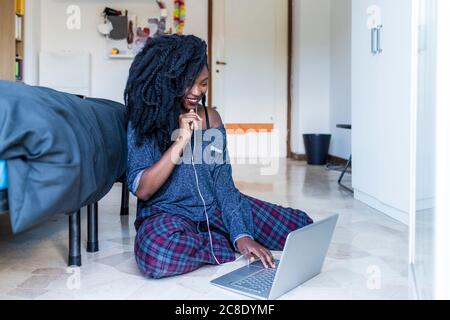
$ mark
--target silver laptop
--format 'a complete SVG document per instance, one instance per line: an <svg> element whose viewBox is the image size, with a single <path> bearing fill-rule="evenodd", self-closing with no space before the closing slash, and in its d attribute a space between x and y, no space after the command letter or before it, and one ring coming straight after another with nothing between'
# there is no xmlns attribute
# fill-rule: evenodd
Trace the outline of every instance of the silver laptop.
<svg viewBox="0 0 450 320"><path fill-rule="evenodd" d="M275 260L276 268L265 269L261 261L255 262L211 281L213 285L258 299L275 299L320 274L332 237L337 221L339 215L334 215L328 218L304 227L289 234L280 260Z"/></svg>

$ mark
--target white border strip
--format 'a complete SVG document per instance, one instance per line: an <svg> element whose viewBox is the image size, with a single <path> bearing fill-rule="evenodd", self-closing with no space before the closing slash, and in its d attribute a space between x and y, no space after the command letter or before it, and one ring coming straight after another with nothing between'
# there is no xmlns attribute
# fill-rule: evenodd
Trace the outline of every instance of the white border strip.
<svg viewBox="0 0 450 320"><path fill-rule="evenodd" d="M450 19L447 18L450 11L450 0L438 0L437 15L437 69L436 130L436 188L435 253L435 277L434 281L435 287L435 299L450 299L450 230L450 199L449 195L450 177L450 88Z"/></svg>
<svg viewBox="0 0 450 320"><path fill-rule="evenodd" d="M409 264L415 264L415 243L416 221L416 195L417 165L417 124L418 102L418 39L419 35L418 31L419 25L419 0L413 0L412 3L411 44L411 102L410 135L410 181L409 200L410 198L409 211L410 215L409 220Z"/></svg>

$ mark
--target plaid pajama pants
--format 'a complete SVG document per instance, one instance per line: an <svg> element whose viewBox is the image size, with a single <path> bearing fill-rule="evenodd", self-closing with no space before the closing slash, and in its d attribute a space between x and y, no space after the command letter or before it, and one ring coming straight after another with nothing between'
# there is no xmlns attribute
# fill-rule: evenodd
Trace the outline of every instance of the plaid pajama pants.
<svg viewBox="0 0 450 320"><path fill-rule="evenodd" d="M152 215L141 223L138 229L135 242L135 256L139 268L146 277L157 279L184 274L195 270L206 264L217 264L211 252L210 238L204 222L195 222L184 216L180 215L167 214L154 209ZM304 211L283 207L247 196L251 204L254 226L254 236L256 241L270 250L283 250L288 234L314 222ZM232 262L236 259L235 250L222 221L221 212L217 209L210 221L214 254L220 263Z"/></svg>

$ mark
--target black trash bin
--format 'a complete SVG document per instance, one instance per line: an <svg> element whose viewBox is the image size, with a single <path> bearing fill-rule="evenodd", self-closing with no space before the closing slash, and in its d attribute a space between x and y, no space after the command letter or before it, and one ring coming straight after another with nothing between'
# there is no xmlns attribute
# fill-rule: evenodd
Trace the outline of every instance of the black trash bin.
<svg viewBox="0 0 450 320"><path fill-rule="evenodd" d="M331 139L331 134L304 134L303 136L306 153L307 161L308 165L325 165L328 159L328 155Z"/></svg>

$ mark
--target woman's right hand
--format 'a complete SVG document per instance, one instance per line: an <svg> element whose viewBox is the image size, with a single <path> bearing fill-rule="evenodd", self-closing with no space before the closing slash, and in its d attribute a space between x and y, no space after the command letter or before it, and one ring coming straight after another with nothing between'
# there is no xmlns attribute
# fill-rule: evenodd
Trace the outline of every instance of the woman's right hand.
<svg viewBox="0 0 450 320"><path fill-rule="evenodd" d="M239 250L244 257L250 261L254 260L254 259L259 257L265 268L274 268L276 267L271 251L267 249L257 242L253 240L249 237L244 237L236 240L236 245Z"/></svg>
<svg viewBox="0 0 450 320"><path fill-rule="evenodd" d="M199 129L202 120L192 109L190 113L181 114L179 118L179 134L178 138L183 140L184 141L190 141L193 131Z"/></svg>

